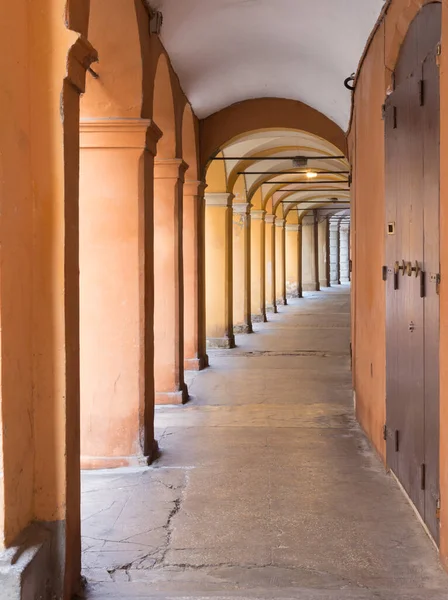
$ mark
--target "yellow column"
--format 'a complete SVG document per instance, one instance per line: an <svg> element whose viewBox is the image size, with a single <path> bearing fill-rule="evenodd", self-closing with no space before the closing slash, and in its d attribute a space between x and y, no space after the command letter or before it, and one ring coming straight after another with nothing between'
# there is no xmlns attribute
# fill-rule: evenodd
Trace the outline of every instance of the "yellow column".
<svg viewBox="0 0 448 600"><path fill-rule="evenodd" d="M277 305L287 305L286 292L286 275L285 252L285 219L281 219L277 218L275 224L275 245L276 267L276 293Z"/></svg>
<svg viewBox="0 0 448 600"><path fill-rule="evenodd" d="M209 365L206 353L205 315L205 202L204 197L205 183L198 181L186 181L184 185L183 220L184 277L184 311L185 315L184 324L184 359L185 369L194 370L201 370Z"/></svg>
<svg viewBox="0 0 448 600"><path fill-rule="evenodd" d="M184 300L183 277L183 190L184 174L187 167L186 163L180 159L155 160L154 173L154 334L155 362L154 366L155 382L155 404L180 404L188 401L188 393L184 378Z"/></svg>
<svg viewBox="0 0 448 600"><path fill-rule="evenodd" d="M320 222L318 224L318 251L319 273L319 283L320 287L330 287L330 273L329 250L329 222L327 218L325 218Z"/></svg>
<svg viewBox="0 0 448 600"><path fill-rule="evenodd" d="M299 260L299 245L300 225L296 224L286 224L285 228L286 230L286 292L288 298L295 298L300 297L300 283Z"/></svg>
<svg viewBox="0 0 448 600"><path fill-rule="evenodd" d="M303 219L302 226L302 260L303 278L302 285L303 291L315 291L319 290L317 255L317 246L316 242L317 236L317 229L314 216L307 216Z"/></svg>
<svg viewBox="0 0 448 600"><path fill-rule="evenodd" d="M251 314L252 322L266 322L266 316L265 267L265 219L266 211L262 210L252 210L251 213Z"/></svg>
<svg viewBox="0 0 448 600"><path fill-rule="evenodd" d="M298 259L299 281L299 298L303 298L303 227L300 223L298 233Z"/></svg>
<svg viewBox="0 0 448 600"><path fill-rule="evenodd" d="M205 213L206 299L206 324L207 344L208 348L232 348L236 345L233 330L233 290L232 205L233 195L226 193L205 193L206 208Z"/></svg>
<svg viewBox="0 0 448 600"><path fill-rule="evenodd" d="M251 308L251 289L250 248L250 203L233 203L233 210L233 310L234 332L241 333L252 333Z"/></svg>
<svg viewBox="0 0 448 600"><path fill-rule="evenodd" d="M265 216L265 244L266 278L266 311L277 313L276 292L276 267L275 252L276 248L275 239L275 224L276 216L269 214Z"/></svg>

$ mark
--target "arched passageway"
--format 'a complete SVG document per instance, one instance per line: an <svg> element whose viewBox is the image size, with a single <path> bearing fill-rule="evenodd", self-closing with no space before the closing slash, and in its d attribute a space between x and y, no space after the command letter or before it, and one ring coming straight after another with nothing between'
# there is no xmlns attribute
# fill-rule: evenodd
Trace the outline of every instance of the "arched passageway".
<svg viewBox="0 0 448 600"><path fill-rule="evenodd" d="M279 0L273 12L271 1L213 3L202 0L110 0L17 2L3 6L0 21L0 109L5 118L0 130L0 586L9 600L136 598L149 595L202 598L220 593L237 596L433 600L446 598L447 579L433 549L447 565L446 320L444 265L446 258L446 110L445 3L420 0L323 0L319 3ZM407 500L415 507L427 530L422 529Z"/></svg>

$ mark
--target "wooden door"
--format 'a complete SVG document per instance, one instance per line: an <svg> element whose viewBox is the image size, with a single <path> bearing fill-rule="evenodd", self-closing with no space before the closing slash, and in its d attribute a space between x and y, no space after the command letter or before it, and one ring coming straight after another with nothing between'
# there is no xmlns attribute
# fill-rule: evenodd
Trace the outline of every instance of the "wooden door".
<svg viewBox="0 0 448 600"><path fill-rule="evenodd" d="M439 76L436 62L440 31L441 13L439 4L430 4L424 8L411 26L401 51L395 74L395 87L385 106L386 164L386 336L386 420L387 461L427 524L434 538L438 541L438 522L437 515L439 467L438 453L439 431L438 365L439 327L437 280L439 269Z"/></svg>

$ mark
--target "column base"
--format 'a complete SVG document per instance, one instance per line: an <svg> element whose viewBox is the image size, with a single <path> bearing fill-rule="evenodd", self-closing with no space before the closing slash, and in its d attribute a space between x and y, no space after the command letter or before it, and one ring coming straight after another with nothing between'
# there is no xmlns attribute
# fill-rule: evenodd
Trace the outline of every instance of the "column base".
<svg viewBox="0 0 448 600"><path fill-rule="evenodd" d="M181 405L186 404L189 400L188 388L185 384L183 389L175 392L155 392L155 406L172 405Z"/></svg>
<svg viewBox="0 0 448 600"><path fill-rule="evenodd" d="M30 600L36 598L62 598L64 585L64 563L60 556L55 556L56 552L65 545L65 521L57 521L50 523L37 523L29 526L21 533L13 545L7 549L0 551L0 584L2 591L1 597L13 600ZM81 578L79 584L79 590L72 591L81 591Z"/></svg>
<svg viewBox="0 0 448 600"><path fill-rule="evenodd" d="M201 371L205 369L209 366L208 356L205 354L204 356L197 358L184 359L184 369L192 371Z"/></svg>
<svg viewBox="0 0 448 600"><path fill-rule="evenodd" d="M326 279L324 279L319 281L320 287L330 287L330 282Z"/></svg>
<svg viewBox="0 0 448 600"><path fill-rule="evenodd" d="M314 291L319 291L319 285L316 283L304 283L302 287L303 291L311 292Z"/></svg>
<svg viewBox="0 0 448 600"><path fill-rule="evenodd" d="M348 278L344 278L346 277L342 278L341 279L340 283L342 284L343 283L350 283L350 279Z"/></svg>
<svg viewBox="0 0 448 600"><path fill-rule="evenodd" d="M252 324L244 323L246 324L235 325L233 329L235 335L236 334L248 334L253 333L253 331Z"/></svg>
<svg viewBox="0 0 448 600"><path fill-rule="evenodd" d="M230 336L221 338L207 338L207 348L212 349L231 349L235 348L235 339L234 334Z"/></svg>
<svg viewBox="0 0 448 600"><path fill-rule="evenodd" d="M267 322L267 317L265 313L261 313L263 314L259 314L253 315L251 317L252 323L263 323Z"/></svg>
<svg viewBox="0 0 448 600"><path fill-rule="evenodd" d="M266 312L269 313L278 313L277 305L275 304L273 305L267 305L266 308Z"/></svg>
<svg viewBox="0 0 448 600"><path fill-rule="evenodd" d="M81 456L81 470L94 470L113 469L125 467L144 467L149 465L159 457L159 450L157 441L153 439L152 447L149 455L140 454L140 455L109 457Z"/></svg>
<svg viewBox="0 0 448 600"><path fill-rule="evenodd" d="M277 299L277 306L286 306L287 304L287 299L285 298L279 298L281 299Z"/></svg>

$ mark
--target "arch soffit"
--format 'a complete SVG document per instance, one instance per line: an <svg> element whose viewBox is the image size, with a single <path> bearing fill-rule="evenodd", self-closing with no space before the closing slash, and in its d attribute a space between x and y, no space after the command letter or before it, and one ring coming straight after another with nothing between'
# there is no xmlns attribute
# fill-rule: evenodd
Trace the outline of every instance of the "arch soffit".
<svg viewBox="0 0 448 600"><path fill-rule="evenodd" d="M323 203L318 201L327 200L327 196L318 196L315 195L311 196L302 196L301 198L297 198L296 202L288 204L286 208L283 209L283 215L286 216L293 209L297 208L299 203L315 204L319 204L319 206L327 207L332 205L328 202ZM273 214L277 214L278 209L282 206L281 200L279 200L273 204ZM346 199L343 197L338 197L337 200L342 201ZM347 204L349 204L349 198L347 198Z"/></svg>
<svg viewBox="0 0 448 600"><path fill-rule="evenodd" d="M229 180L228 184L230 192L240 171L246 171L245 175L250 177L251 173L248 169L259 164L265 170L271 172L265 177L261 176L248 186L250 190L259 183L269 180L275 173L275 169L284 168L291 172L296 169L290 166L290 162L286 158L284 163L277 160L273 160L273 164L269 166L268 161L257 161L254 157L259 157L268 156L277 157L282 153L297 155L302 152L307 153L315 153L317 157L328 156L328 161L333 161L333 165L326 163L321 166L321 170L328 168L335 168L336 164L342 167L347 167L348 163L342 159L336 159L332 158L331 153L327 155L309 146L275 146L271 148L259 151L252 152L249 156L232 167L229 172ZM312 166L313 170L319 171L319 168Z"/></svg>
<svg viewBox="0 0 448 600"><path fill-rule="evenodd" d="M314 198L327 198L330 194L330 187L328 192L315 192L311 189L298 192L295 190L291 190L291 185L284 186L284 185L275 186L276 189L271 189L269 192L263 199L264 206L266 206L269 200L272 199L276 205L275 194L279 195L279 201L296 196L297 196L298 201L308 198L310 193ZM350 192L345 192L335 191L335 194L331 197L346 198L350 199ZM327 184L330 186L334 184Z"/></svg>
<svg viewBox="0 0 448 600"><path fill-rule="evenodd" d="M157 157L163 159L170 158L174 158L178 156L179 143L178 126L178 120L176 116L175 103L170 68L167 57L164 53L160 53L157 64L154 80L152 116L155 123L162 132L162 136L158 143L157 150Z"/></svg>
<svg viewBox="0 0 448 600"><path fill-rule="evenodd" d="M182 118L182 135L181 139L182 147L182 158L188 165L188 169L186 173L186 179L193 181L197 181L199 177L198 168L198 138L197 123L191 107L188 103L185 103Z"/></svg>
<svg viewBox="0 0 448 600"><path fill-rule="evenodd" d="M317 210L321 208L324 208L328 205L322 204L318 205L316 205L312 207L309 207L305 209L300 213L299 218L299 223L302 223L303 219L304 218L312 211ZM348 210L349 213L349 209L344 209Z"/></svg>

